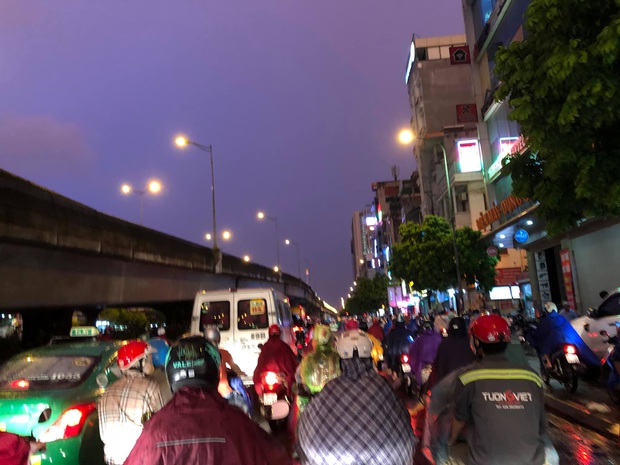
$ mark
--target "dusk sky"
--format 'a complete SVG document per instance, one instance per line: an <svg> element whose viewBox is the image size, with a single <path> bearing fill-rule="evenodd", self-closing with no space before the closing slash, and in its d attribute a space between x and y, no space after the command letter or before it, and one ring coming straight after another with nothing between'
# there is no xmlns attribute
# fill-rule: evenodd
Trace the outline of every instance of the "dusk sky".
<svg viewBox="0 0 620 465"><path fill-rule="evenodd" d="M282 270L297 275L296 250L283 244L285 237L299 243L303 268L309 259L312 287L329 303L337 307L354 279L350 247L352 214L372 201L371 182L390 179L390 166L398 165L401 178L409 177L414 166L411 149L397 145L394 134L409 123L410 115L404 76L411 35L426 37L463 33L461 0L1 0L0 5L0 167L107 214L139 223L139 199L121 195L119 186L126 181L141 189L151 177L161 180L165 188L159 197L144 198L144 226L208 246L203 234L212 230L209 155L191 147L181 152L172 143L179 131L199 143L214 145L218 230L231 229L234 239L220 244L224 252L240 256L249 254L255 262L272 267L276 261L274 224L256 220L259 209L279 219Z"/></svg>

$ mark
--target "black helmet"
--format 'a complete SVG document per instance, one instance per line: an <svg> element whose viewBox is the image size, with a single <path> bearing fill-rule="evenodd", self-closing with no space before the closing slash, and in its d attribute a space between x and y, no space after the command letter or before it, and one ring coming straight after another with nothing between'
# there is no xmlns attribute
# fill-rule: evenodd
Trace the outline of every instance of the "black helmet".
<svg viewBox="0 0 620 465"><path fill-rule="evenodd" d="M368 332L368 323L367 325L366 321L361 321L359 324L359 329L365 332Z"/></svg>
<svg viewBox="0 0 620 465"><path fill-rule="evenodd" d="M182 338L176 345L171 348L166 362L166 374L170 385L173 392L177 392L181 388L187 386L213 388L217 388L219 381L219 371L221 360L219 352L216 347L201 336L190 336L192 337Z"/></svg>
<svg viewBox="0 0 620 465"><path fill-rule="evenodd" d="M450 320L448 330L448 335L453 336L460 336L467 337L467 330L465 322L462 317L455 317Z"/></svg>
<svg viewBox="0 0 620 465"><path fill-rule="evenodd" d="M424 331L425 330L433 330L434 328L434 327L433 323L429 320L424 320L421 325L421 329Z"/></svg>

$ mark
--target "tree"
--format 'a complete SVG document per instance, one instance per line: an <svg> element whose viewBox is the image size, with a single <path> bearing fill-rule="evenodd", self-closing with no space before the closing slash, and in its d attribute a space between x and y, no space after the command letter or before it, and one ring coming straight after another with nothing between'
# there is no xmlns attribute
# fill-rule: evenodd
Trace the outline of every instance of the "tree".
<svg viewBox="0 0 620 465"><path fill-rule="evenodd" d="M620 178L617 174L617 161L620 156L620 65L620 2L616 0L533 0L526 12L525 29L527 33L525 40L499 49L496 54L494 72L502 82L494 96L501 101L507 97L512 108L510 117L520 124L523 135L527 137L532 155L507 157L502 174L512 175L513 191L516 195L540 202L540 212L548 222L547 230L552 234L564 232L584 218L620 214Z"/></svg>
<svg viewBox="0 0 620 465"><path fill-rule="evenodd" d="M376 311L383 306L387 304L387 295L388 279L385 275L377 274L372 279L364 278L359 278L350 298L346 301L345 308L349 314L360 315L364 313L372 312Z"/></svg>
<svg viewBox="0 0 620 465"><path fill-rule="evenodd" d="M446 219L428 214L422 224L409 222L401 225L399 231L402 241L394 246L390 268L393 275L408 282L413 282L413 289L420 291L429 289L444 291L456 285L456 270L451 228ZM478 283L487 290L494 286L495 266L498 260L488 255L485 247L480 241L481 233L468 227L456 230L457 247L459 252L461 279L468 284Z"/></svg>

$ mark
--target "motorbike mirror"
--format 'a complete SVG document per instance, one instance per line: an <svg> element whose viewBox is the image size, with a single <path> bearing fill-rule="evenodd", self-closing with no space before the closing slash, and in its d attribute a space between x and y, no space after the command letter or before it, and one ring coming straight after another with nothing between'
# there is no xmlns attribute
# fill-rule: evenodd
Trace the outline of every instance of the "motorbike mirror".
<svg viewBox="0 0 620 465"><path fill-rule="evenodd" d="M103 389L107 386L109 382L108 377L103 373L99 373L101 374L97 375L96 380L98 386Z"/></svg>
<svg viewBox="0 0 620 465"><path fill-rule="evenodd" d="M605 330L601 330L599 334L602 336L604 336L608 337L609 335L609 333Z"/></svg>

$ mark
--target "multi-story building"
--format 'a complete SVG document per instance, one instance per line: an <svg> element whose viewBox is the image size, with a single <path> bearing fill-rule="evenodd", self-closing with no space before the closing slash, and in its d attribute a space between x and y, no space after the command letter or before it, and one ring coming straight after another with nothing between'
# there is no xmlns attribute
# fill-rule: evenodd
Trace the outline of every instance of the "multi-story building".
<svg viewBox="0 0 620 465"><path fill-rule="evenodd" d="M612 266L620 257L620 223L616 220L589 219L562 237L552 238L547 236L544 220L535 215L537 204L529 200L516 198L512 193L512 180L501 173L502 160L511 153L529 154L527 140L521 135L519 126L508 118L510 109L507 101L498 102L494 101L494 93L499 83L494 71L496 53L499 47L524 38L527 33L523 27L523 17L531 0L462 0L467 43L472 51L471 68L475 101L480 111L478 129L483 158L484 176L488 198L487 206L476 220L476 227L484 233L484 238L489 245L493 244L502 251L518 249L521 254L527 252L527 257L513 260L514 253L508 261L514 263L513 272L506 270L503 284L519 284L522 300L531 312L534 304L538 308L547 301L559 302L566 299L573 306L581 310L599 303L599 291L616 287L620 282ZM518 267L530 269L528 278L519 273Z"/></svg>
<svg viewBox="0 0 620 465"><path fill-rule="evenodd" d="M480 222L480 215L489 209L488 193L484 175L486 165L483 161L492 157L486 130L479 130L481 102L476 98L480 93L480 83L472 73L472 56L465 35L429 38L419 38L413 37L406 72L407 87L412 114L411 127L416 136L414 150L420 175L423 215L433 214L445 217L458 228L468 226L477 230L484 229ZM513 248L507 241L497 243L502 260L498 266L498 285L507 280L516 283L516 275L523 271L525 258L524 253ZM477 293L469 293L468 307L479 307L482 303ZM496 305L511 306L516 303L507 298ZM520 290L508 288L518 294Z"/></svg>

